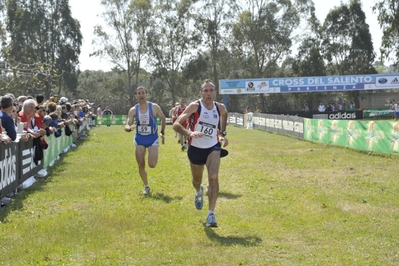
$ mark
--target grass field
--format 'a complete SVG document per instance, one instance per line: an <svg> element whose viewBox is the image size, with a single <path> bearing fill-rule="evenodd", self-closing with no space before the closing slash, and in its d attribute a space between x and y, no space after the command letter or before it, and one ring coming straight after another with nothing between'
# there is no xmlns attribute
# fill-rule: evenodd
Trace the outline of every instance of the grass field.
<svg viewBox="0 0 399 266"><path fill-rule="evenodd" d="M134 158L133 133L125 133L122 126L102 127L91 129L88 139L66 154L48 171L50 175L17 194L6 208L0 209L0 265L399 265L399 239L398 226L399 214L398 156L370 155L364 152L312 143L288 137L256 130L248 130L228 126L229 155L222 159L220 174L220 193L216 210L219 228L206 228L204 224L207 213L207 198L203 210L196 210L193 201L194 195L186 153L181 151L170 125L166 131L166 144L160 147L160 155L157 168L148 170L152 194L147 198L141 194L143 187Z"/></svg>

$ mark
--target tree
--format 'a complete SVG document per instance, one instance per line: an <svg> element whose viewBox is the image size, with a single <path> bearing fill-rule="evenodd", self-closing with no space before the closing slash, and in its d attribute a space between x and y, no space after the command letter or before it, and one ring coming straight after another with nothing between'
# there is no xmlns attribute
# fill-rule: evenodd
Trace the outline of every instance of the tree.
<svg viewBox="0 0 399 266"><path fill-rule="evenodd" d="M77 90L79 94L79 98L86 99L95 102L104 106L108 106L114 111L116 107L115 102L117 105L121 105L119 99L120 93L115 93L114 88L110 85L116 86L120 85L119 70L114 69L109 72L97 71L93 71L87 70L79 74L79 85Z"/></svg>
<svg viewBox="0 0 399 266"><path fill-rule="evenodd" d="M101 16L109 29L112 29L112 32L104 32L102 25L97 25L94 30L96 37L93 41L93 44L96 45L96 50L90 55L104 58L112 63L124 73L127 81L124 87L130 105L133 105L135 100L134 94L140 80L139 76L143 58L146 53L145 38L150 19L152 16L152 8L150 0L102 0L101 2L105 10Z"/></svg>
<svg viewBox="0 0 399 266"><path fill-rule="evenodd" d="M159 93L166 94L171 93L171 104L173 107L178 97L187 97L187 95L183 95L185 91L184 89L186 85L181 81L181 70L185 62L191 55L199 41L199 37L190 26L192 16L191 12L193 2L189 1L179 1L155 1L154 16L155 18L150 25L151 29L147 36L151 64L155 69L153 74L153 78L163 80L164 84L164 91Z"/></svg>
<svg viewBox="0 0 399 266"><path fill-rule="evenodd" d="M299 46L297 55L292 60L292 65L293 75L303 77L310 76L322 76L326 75L326 68L324 60L322 53L322 46L323 32L319 21L316 16L314 7L312 5L310 8L310 15L308 19L308 25L310 26L310 30L308 34L304 33L303 35L304 37Z"/></svg>
<svg viewBox="0 0 399 266"><path fill-rule="evenodd" d="M303 41L298 49L298 53L292 61L291 67L294 75L299 77L320 76L326 76L326 69L323 57L320 50L320 46L321 44L318 38L309 37ZM297 105L303 108L304 105L307 104L311 110L315 102L319 102L320 97L319 93L302 93L300 94L295 94L294 96L297 100Z"/></svg>
<svg viewBox="0 0 399 266"><path fill-rule="evenodd" d="M235 15L238 11L238 6L236 0L218 0L206 1L202 0L197 3L197 11L194 16L195 22L195 26L198 31L202 33L202 43L209 57L212 69L212 78L215 82L216 90L218 87L219 73L218 65L220 65L220 51L223 51L226 46L230 28Z"/></svg>
<svg viewBox="0 0 399 266"><path fill-rule="evenodd" d="M329 69L333 75L375 74L377 73L373 65L375 57L371 36L368 25L365 20L365 15L361 8L361 4L359 0L352 0L349 5L343 4L330 11L326 18L322 28L324 35L323 48L324 46L324 54L328 62ZM359 91L352 91L347 93L353 100L358 107L359 105Z"/></svg>
<svg viewBox="0 0 399 266"><path fill-rule="evenodd" d="M106 72L102 71L93 71L87 70L79 74L79 84L77 90L80 99L88 99L97 104L101 104L103 108L107 106L117 114L127 114L132 105L126 95L125 89L127 80L124 71L116 67L109 71ZM140 74L144 79L150 80L149 79L150 74L141 69Z"/></svg>
<svg viewBox="0 0 399 266"><path fill-rule="evenodd" d="M375 4L372 11L378 11L378 21L383 32L381 47L381 60L388 59L386 60L392 61L395 65L399 65L399 2L396 0L378 0Z"/></svg>
<svg viewBox="0 0 399 266"><path fill-rule="evenodd" d="M5 49L6 59L13 71L14 79L19 84L31 89L25 92L32 93L36 89L43 90L47 97L58 86L58 93L64 88L71 90L75 90L77 83L77 72L78 58L82 41L79 22L72 18L68 0L55 0L51 1L41 0L36 1L22 0L11 0L7 2L7 30L10 36L10 40Z"/></svg>
<svg viewBox="0 0 399 266"><path fill-rule="evenodd" d="M254 78L271 77L274 73L276 67L284 58L290 54L290 49L293 43L294 35L295 30L299 27L301 20L301 13L304 16L309 13L313 6L311 1L279 1L247 0L245 5L239 15L237 21L233 26L233 30L234 42L232 43L234 56L238 56L247 69L249 74ZM260 98L260 108L264 111L266 111L265 99L261 93ZM274 95L268 98L279 97Z"/></svg>
<svg viewBox="0 0 399 266"><path fill-rule="evenodd" d="M5 51L6 53L5 47L7 43L7 39L6 24L7 20L6 11L6 0L0 0L0 71L1 75L0 80L1 83L6 80L7 80L7 65L5 61ZM1 87L6 87L4 86L0 86Z"/></svg>

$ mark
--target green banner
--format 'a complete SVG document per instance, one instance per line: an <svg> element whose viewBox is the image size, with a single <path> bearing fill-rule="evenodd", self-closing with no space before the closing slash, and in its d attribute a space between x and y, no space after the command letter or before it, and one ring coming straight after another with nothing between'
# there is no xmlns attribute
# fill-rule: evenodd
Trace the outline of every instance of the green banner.
<svg viewBox="0 0 399 266"><path fill-rule="evenodd" d="M128 116L126 115L104 115L100 116L97 116L96 121L96 125L125 125L128 118Z"/></svg>
<svg viewBox="0 0 399 266"><path fill-rule="evenodd" d="M399 122L379 121L337 120L310 119L304 119L304 138L309 141L319 142L357 149L361 150L372 151L390 154L399 154Z"/></svg>
<svg viewBox="0 0 399 266"><path fill-rule="evenodd" d="M52 162L62 153L65 148L71 146L73 140L72 136L66 136L64 132L64 130L61 136L57 138L52 133L50 136L46 136L45 138L47 143L48 143L48 148L44 150L43 154L44 158L43 163L43 168L45 168Z"/></svg>
<svg viewBox="0 0 399 266"><path fill-rule="evenodd" d="M101 116L97 116L96 121L96 125L125 125L128 118L128 115L103 115ZM157 119L157 124L160 125L160 121L161 121L158 117Z"/></svg>
<svg viewBox="0 0 399 266"><path fill-rule="evenodd" d="M363 117L366 118L370 119L381 118L393 118L393 110L391 110L388 108L373 108L371 109L365 109L363 112Z"/></svg>

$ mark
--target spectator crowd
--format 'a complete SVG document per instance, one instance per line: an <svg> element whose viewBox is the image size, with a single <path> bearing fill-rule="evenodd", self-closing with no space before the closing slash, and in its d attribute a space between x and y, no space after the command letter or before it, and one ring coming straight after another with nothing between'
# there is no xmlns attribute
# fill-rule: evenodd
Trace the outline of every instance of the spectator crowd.
<svg viewBox="0 0 399 266"><path fill-rule="evenodd" d="M0 142L4 144L8 144L14 141L27 141L32 138L37 148L44 149L48 148L45 137L54 134L55 137L60 137L63 131L67 136L73 136L73 146L76 146L77 142L82 136L78 136L79 128L87 120L94 120L96 117L91 103L87 100L69 100L65 97L52 96L47 100L44 95L28 96L21 96L15 97L12 93L8 93L0 98L0 117L1 121L0 134Z"/></svg>

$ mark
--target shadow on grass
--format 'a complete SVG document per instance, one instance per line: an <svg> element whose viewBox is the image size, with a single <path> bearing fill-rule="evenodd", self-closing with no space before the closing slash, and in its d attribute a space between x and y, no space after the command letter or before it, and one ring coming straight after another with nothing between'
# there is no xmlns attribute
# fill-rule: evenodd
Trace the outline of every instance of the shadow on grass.
<svg viewBox="0 0 399 266"><path fill-rule="evenodd" d="M9 213L15 210L20 210L24 208L24 202L29 195L30 193L41 190L45 186L48 181L47 179L43 178L39 178L33 185L25 189L19 189L15 192L11 198L10 202L5 206L0 209L0 222L3 223L7 223L7 217Z"/></svg>
<svg viewBox="0 0 399 266"><path fill-rule="evenodd" d="M216 233L213 228L207 227L206 227L204 223L204 229L206 234L210 240L217 242L222 245L224 246L228 246L237 245L250 247L259 245L262 241L262 239L258 237L254 236L241 237L237 236L221 236Z"/></svg>
<svg viewBox="0 0 399 266"><path fill-rule="evenodd" d="M171 197L166 195L162 193L151 193L148 197L156 200L160 200L166 202L164 203L169 203L173 201L181 201L182 199L182 197Z"/></svg>
<svg viewBox="0 0 399 266"><path fill-rule="evenodd" d="M218 197L222 197L228 199L236 199L242 196L243 195L235 195L230 193L220 192L219 191Z"/></svg>
<svg viewBox="0 0 399 266"><path fill-rule="evenodd" d="M24 207L24 202L29 195L34 192L42 190L49 182L54 182L54 180L50 178L53 170L59 173L63 171L64 166L69 165L63 161L63 156L60 156L60 159L55 162L53 166L47 169L48 175L45 177L36 178L36 182L31 185L30 187L23 189L18 188L13 194L10 198L10 202L5 206L0 209L0 223L7 223L7 217L9 213L15 210L22 210Z"/></svg>

